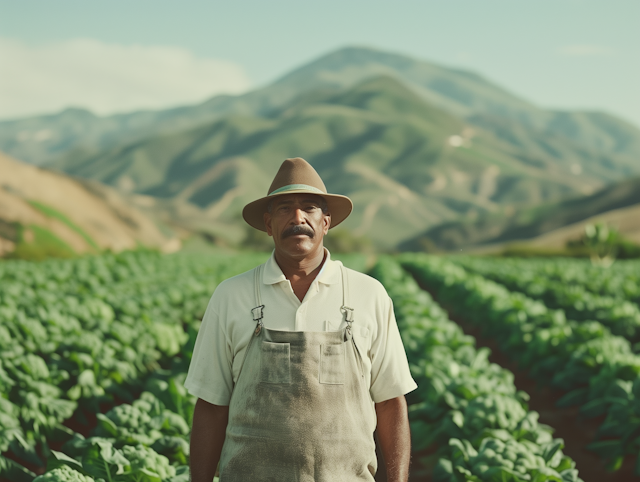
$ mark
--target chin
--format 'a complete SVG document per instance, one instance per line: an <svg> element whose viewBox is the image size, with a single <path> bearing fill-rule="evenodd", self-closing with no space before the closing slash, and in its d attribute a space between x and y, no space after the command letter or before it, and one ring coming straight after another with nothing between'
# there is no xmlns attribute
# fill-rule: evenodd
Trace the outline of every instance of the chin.
<svg viewBox="0 0 640 482"><path fill-rule="evenodd" d="M307 237L295 239L294 236L286 239L284 243L282 243L282 247L284 251L288 251L294 254L307 254L312 252L318 247L313 244L308 241L311 241Z"/></svg>

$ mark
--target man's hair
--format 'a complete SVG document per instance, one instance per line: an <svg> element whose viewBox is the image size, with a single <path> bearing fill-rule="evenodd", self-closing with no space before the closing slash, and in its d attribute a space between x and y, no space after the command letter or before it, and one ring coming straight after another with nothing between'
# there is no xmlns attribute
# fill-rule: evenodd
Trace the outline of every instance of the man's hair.
<svg viewBox="0 0 640 482"><path fill-rule="evenodd" d="M325 215L329 214L328 204L324 198L320 196L318 196L319 200L319 205L322 211ZM270 200L269 201L267 205L267 213L271 213L273 205L275 198Z"/></svg>

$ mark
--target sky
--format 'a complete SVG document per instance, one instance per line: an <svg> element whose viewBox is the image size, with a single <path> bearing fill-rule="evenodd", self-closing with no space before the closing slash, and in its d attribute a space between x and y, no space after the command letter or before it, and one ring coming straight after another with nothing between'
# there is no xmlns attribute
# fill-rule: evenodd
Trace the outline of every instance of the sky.
<svg viewBox="0 0 640 482"><path fill-rule="evenodd" d="M352 45L372 47L478 73L515 94L544 108L606 111L640 125L640 0L397 0L391 1L331 0L315 1L272 0L228 2L196 0L113 0L101 2L82 0L0 0L0 118L5 119L54 112L70 106L87 108L102 115L148 108L157 109L198 102L220 93L237 94L265 85L291 70L333 50Z"/></svg>

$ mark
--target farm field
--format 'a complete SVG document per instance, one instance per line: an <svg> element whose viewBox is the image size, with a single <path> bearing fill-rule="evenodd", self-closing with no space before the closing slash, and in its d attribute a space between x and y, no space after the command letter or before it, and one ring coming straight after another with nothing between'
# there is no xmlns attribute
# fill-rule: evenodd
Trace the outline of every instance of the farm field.
<svg viewBox="0 0 640 482"><path fill-rule="evenodd" d="M572 260L538 262L481 258L443 258L409 254L379 258L369 273L383 283L392 299L411 368L419 388L408 396L414 452L411 480L455 481L571 481L612 480L634 480L640 444L640 358L636 353L638 262L617 262L611 269L595 271L588 263ZM199 323L210 296L218 282L255 266L267 259L265 253L160 255L152 252L132 252L65 260L38 262L0 261L0 480L19 481L188 482L188 437L195 400L182 388ZM576 439L563 440L534 411L536 391L522 391L512 371L492 362L497 354L541 385L561 392L557 410L575 407L574 418L598 424L593 439L581 441L602 470L583 470L574 456ZM365 272L366 257L355 255L342 257L346 265ZM487 338L495 342L496 353L481 345ZM558 285L578 290L563 294ZM466 332L471 326L478 340Z"/></svg>
<svg viewBox="0 0 640 482"><path fill-rule="evenodd" d="M484 337L492 340L502 354L541 386L555 389L563 395L556 402L557 408L576 407L576 418L583 424L596 425L592 439L582 440L593 456L599 457L614 474L606 474L606 480L635 480L640 472L638 456L640 449L640 379L640 358L637 354L637 347L629 338L611 333L617 324L612 320L569 319L564 310L549 308L542 297L535 299L463 268L464 264L484 268L488 272L508 271L506 267L518 262L501 260L454 258L448 259L418 255L403 255L400 260L402 265L416 277L424 287L435 293L438 300L458 317L477 327ZM619 263L606 274L618 269L632 277L634 262ZM518 261L521 265L521 280L526 279L525 261ZM546 281L538 279L539 285L556 283L552 278ZM584 261L581 268L588 272L593 269Z"/></svg>
<svg viewBox="0 0 640 482"><path fill-rule="evenodd" d="M125 253L65 261L0 263L0 433L0 478L13 481L32 481L37 474L48 471L40 480L171 481L187 481L188 436L194 402L182 386L198 327L198 322L217 283L265 260L265 254L250 254L236 257L183 255L167 256L151 253ZM76 473L86 474L89 478L83 479Z"/></svg>

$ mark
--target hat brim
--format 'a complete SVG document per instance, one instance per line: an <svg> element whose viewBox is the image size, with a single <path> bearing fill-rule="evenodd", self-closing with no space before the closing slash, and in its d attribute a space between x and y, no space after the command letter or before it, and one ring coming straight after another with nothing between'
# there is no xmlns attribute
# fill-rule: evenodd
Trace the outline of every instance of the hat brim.
<svg viewBox="0 0 640 482"><path fill-rule="evenodd" d="M264 223L264 215L267 211L267 207L270 201L282 195L306 193L304 194L312 194L324 198L327 203L331 219L330 229L338 225L348 217L353 208L352 202L347 196L332 194L320 194L302 189L300 190L292 190L263 197L248 204L243 208L242 215L245 221L251 226L261 231L266 232L266 227Z"/></svg>

